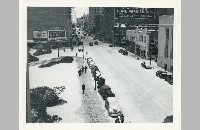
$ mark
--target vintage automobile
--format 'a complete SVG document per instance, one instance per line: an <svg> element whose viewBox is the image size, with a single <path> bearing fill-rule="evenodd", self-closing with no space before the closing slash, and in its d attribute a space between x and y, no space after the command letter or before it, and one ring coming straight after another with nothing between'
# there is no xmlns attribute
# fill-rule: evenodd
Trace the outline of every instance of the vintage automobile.
<svg viewBox="0 0 200 130"><path fill-rule="evenodd" d="M109 97L115 97L115 95L111 90L111 88L107 85L103 85L101 86L100 86L98 91L100 95L101 95L104 100L105 100Z"/></svg>
<svg viewBox="0 0 200 130"><path fill-rule="evenodd" d="M162 71L160 70L156 72L156 76L160 77L161 79L165 79L167 75L167 72L166 71Z"/></svg>
<svg viewBox="0 0 200 130"><path fill-rule="evenodd" d="M98 82L96 83L98 84L97 88L100 89L101 86L105 85L105 79L102 77L100 77Z"/></svg>
<svg viewBox="0 0 200 130"><path fill-rule="evenodd" d="M94 61L90 61L89 63L88 61L88 65L91 70L92 66L94 66L95 64L95 62Z"/></svg>
<svg viewBox="0 0 200 130"><path fill-rule="evenodd" d="M96 41L93 43L96 45L98 45L98 42Z"/></svg>
<svg viewBox="0 0 200 130"><path fill-rule="evenodd" d="M108 111L109 116L114 117L120 116L122 113L121 109L118 103L118 102L115 97L108 97L106 101L105 102L105 107Z"/></svg>
<svg viewBox="0 0 200 130"><path fill-rule="evenodd" d="M81 41L80 40L79 45L83 45L83 41Z"/></svg>
<svg viewBox="0 0 200 130"><path fill-rule="evenodd" d="M118 52L121 53L125 50L123 49L119 49Z"/></svg>
<svg viewBox="0 0 200 130"><path fill-rule="evenodd" d="M152 69L152 66L150 65L146 65L146 63L144 62L140 64L142 65L141 66L146 69Z"/></svg>
<svg viewBox="0 0 200 130"><path fill-rule="evenodd" d="M92 75L94 72L99 70L97 66L95 65L90 68L91 70Z"/></svg>
<svg viewBox="0 0 200 130"><path fill-rule="evenodd" d="M169 84L173 85L173 75L171 74L167 74L166 78L165 76L165 82L166 80Z"/></svg>
<svg viewBox="0 0 200 130"><path fill-rule="evenodd" d="M93 61L93 60L90 56L88 59L87 57L87 63L91 62L89 61Z"/></svg>
<svg viewBox="0 0 200 130"><path fill-rule="evenodd" d="M122 54L124 55L128 55L128 51L127 50L123 50Z"/></svg>
<svg viewBox="0 0 200 130"><path fill-rule="evenodd" d="M93 42L90 42L89 45L92 46L93 46Z"/></svg>
<svg viewBox="0 0 200 130"><path fill-rule="evenodd" d="M109 44L109 47L113 47L113 44Z"/></svg>

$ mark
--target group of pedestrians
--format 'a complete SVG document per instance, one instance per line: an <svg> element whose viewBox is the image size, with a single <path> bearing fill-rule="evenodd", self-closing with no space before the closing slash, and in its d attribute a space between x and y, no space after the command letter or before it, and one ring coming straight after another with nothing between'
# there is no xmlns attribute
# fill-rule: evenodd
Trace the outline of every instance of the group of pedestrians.
<svg viewBox="0 0 200 130"><path fill-rule="evenodd" d="M82 68L78 70L79 77L80 76L85 72L86 74L87 70L87 66L84 67L83 65Z"/></svg>
<svg viewBox="0 0 200 130"><path fill-rule="evenodd" d="M124 123L124 115L122 114L118 117L117 118L115 121L115 123Z"/></svg>

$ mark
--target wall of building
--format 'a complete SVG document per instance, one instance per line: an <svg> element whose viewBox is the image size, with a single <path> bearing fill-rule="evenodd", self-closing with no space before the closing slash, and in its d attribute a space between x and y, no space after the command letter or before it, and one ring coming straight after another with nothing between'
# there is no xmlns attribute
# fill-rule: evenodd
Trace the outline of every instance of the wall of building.
<svg viewBox="0 0 200 130"><path fill-rule="evenodd" d="M167 70L171 72L174 70L172 69L171 71L171 67L173 67L173 19L174 21L173 15L162 15L164 16L160 16L159 20L158 43L158 59L157 63L159 67L165 68L165 64L167 64ZM170 29L169 30L169 41L167 44L166 39L166 28ZM168 50L167 48L168 53L167 54L168 56L165 55L166 49L166 43L168 46Z"/></svg>
<svg viewBox="0 0 200 130"><path fill-rule="evenodd" d="M27 10L27 38L28 40L32 40L33 38L33 31L41 30L42 31L46 31L52 29L52 27L61 27L64 31L64 28L67 32L67 36L71 35L70 34L71 26L71 8L69 7L28 7Z"/></svg>

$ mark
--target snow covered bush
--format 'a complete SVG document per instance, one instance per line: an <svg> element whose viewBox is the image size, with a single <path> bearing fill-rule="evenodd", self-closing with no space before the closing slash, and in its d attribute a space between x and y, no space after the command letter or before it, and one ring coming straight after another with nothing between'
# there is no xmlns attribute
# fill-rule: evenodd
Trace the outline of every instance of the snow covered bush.
<svg viewBox="0 0 200 130"><path fill-rule="evenodd" d="M43 87L39 87L31 89L30 92L31 105L32 121L34 123L42 122L49 123L57 122L63 119L61 119L61 118L56 115L51 116L47 114L46 109L48 107L59 105L67 102L59 98L58 96L55 92L54 89L52 89L46 86Z"/></svg>
<svg viewBox="0 0 200 130"><path fill-rule="evenodd" d="M48 62L39 66L40 68L49 67L50 67L57 64L62 63L72 63L74 59L72 57L66 56L64 57L60 58L62 59L54 60L56 59L49 61L51 62Z"/></svg>

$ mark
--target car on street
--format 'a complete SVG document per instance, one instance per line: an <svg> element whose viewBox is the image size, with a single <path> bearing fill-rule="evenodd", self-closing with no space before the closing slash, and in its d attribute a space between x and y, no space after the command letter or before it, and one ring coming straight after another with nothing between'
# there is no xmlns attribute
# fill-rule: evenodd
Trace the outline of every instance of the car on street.
<svg viewBox="0 0 200 130"><path fill-rule="evenodd" d="M119 49L118 52L121 53L125 50L123 49Z"/></svg>
<svg viewBox="0 0 200 130"><path fill-rule="evenodd" d="M121 109L118 103L118 102L115 97L108 97L106 101L105 102L105 107L108 111L109 116L113 117L117 117L121 115L122 113Z"/></svg>
<svg viewBox="0 0 200 130"><path fill-rule="evenodd" d="M171 74L167 74L166 78L165 76L165 82L166 80L169 84L173 85L173 75Z"/></svg>
<svg viewBox="0 0 200 130"><path fill-rule="evenodd" d="M115 97L115 95L111 90L111 88L107 85L103 85L98 87L99 90L98 91L101 96L102 96L103 100L105 100L109 97Z"/></svg>
<svg viewBox="0 0 200 130"><path fill-rule="evenodd" d="M94 61L90 61L88 64L88 65L91 70L91 67L95 65L95 62Z"/></svg>
<svg viewBox="0 0 200 130"><path fill-rule="evenodd" d="M98 42L96 41L93 43L96 45L98 45Z"/></svg>
<svg viewBox="0 0 200 130"><path fill-rule="evenodd" d="M142 62L141 65L143 68L148 69L152 69L152 66L150 65L148 65L144 62Z"/></svg>
<svg viewBox="0 0 200 130"><path fill-rule="evenodd" d="M89 45L92 46L93 46L93 42L90 42Z"/></svg>
<svg viewBox="0 0 200 130"><path fill-rule="evenodd" d="M123 50L122 54L124 55L128 55L128 51L127 50Z"/></svg>
<svg viewBox="0 0 200 130"><path fill-rule="evenodd" d="M109 47L113 47L113 44L109 44Z"/></svg>
<svg viewBox="0 0 200 130"><path fill-rule="evenodd" d="M93 60L90 56L88 59L87 57L87 63L91 62L89 61L93 61Z"/></svg>
<svg viewBox="0 0 200 130"><path fill-rule="evenodd" d="M167 75L167 72L165 71L160 70L156 72L156 76L157 76L162 79L165 79Z"/></svg>

